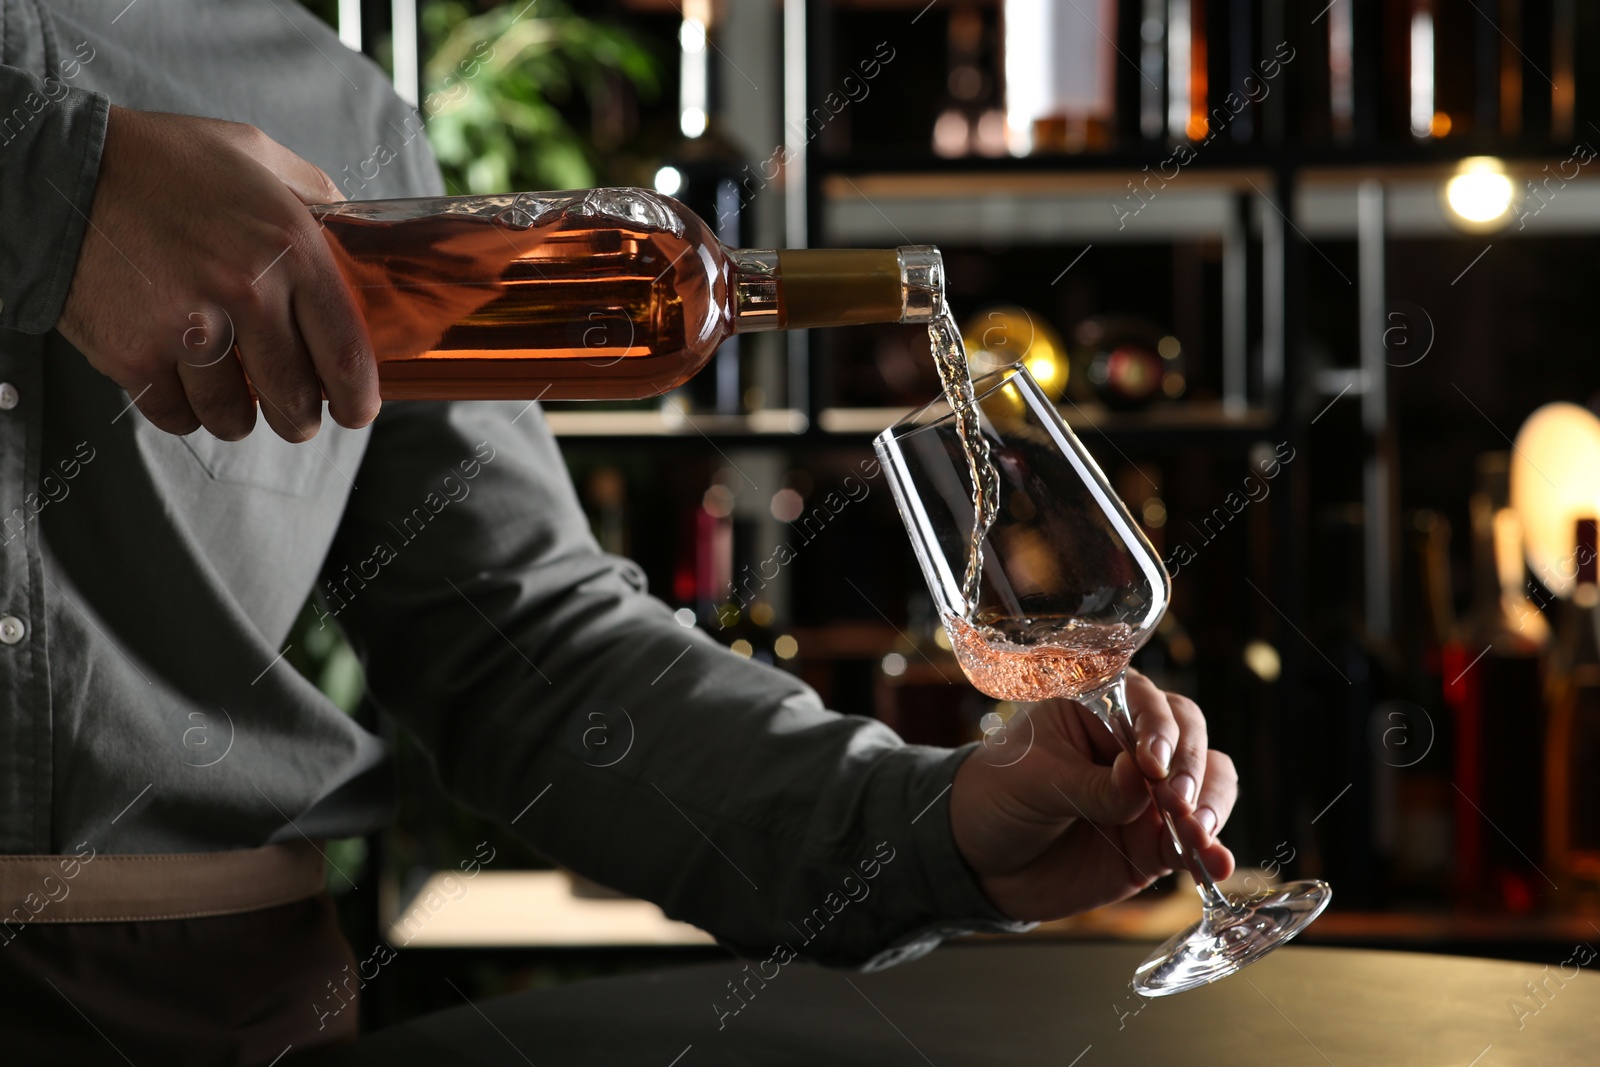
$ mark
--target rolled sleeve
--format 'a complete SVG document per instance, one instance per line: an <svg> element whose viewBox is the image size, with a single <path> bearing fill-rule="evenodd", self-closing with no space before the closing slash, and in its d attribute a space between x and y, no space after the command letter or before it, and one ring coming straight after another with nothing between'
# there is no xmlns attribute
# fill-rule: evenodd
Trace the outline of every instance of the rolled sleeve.
<svg viewBox="0 0 1600 1067"><path fill-rule="evenodd" d="M17 68L0 66L0 325L31 334L42 334L55 327L65 303L88 223L111 104L104 94L70 86L54 78L46 80Z"/></svg>

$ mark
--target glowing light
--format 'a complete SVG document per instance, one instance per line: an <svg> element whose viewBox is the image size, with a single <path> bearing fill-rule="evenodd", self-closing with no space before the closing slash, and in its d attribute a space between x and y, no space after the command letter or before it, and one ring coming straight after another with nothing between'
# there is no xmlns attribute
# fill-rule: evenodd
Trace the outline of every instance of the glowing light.
<svg viewBox="0 0 1600 1067"><path fill-rule="evenodd" d="M713 485L706 490L702 500L702 506L707 513L716 518L725 518L732 513L734 502L734 494L723 485Z"/></svg>
<svg viewBox="0 0 1600 1067"><path fill-rule="evenodd" d="M1047 322L1023 308L1011 305L1000 305L977 313L963 326L963 343L976 375L1003 368L1017 362L1023 363L1046 395L1052 399L1058 398L1064 390L1070 370L1066 349L1060 338Z"/></svg>
<svg viewBox="0 0 1600 1067"><path fill-rule="evenodd" d="M1600 419L1587 409L1571 403L1551 403L1536 410L1522 426L1513 445L1510 468L1510 504L1520 516L1528 564L1534 576L1558 597L1570 598L1576 585L1575 520L1600 514Z"/></svg>
<svg viewBox="0 0 1600 1067"><path fill-rule="evenodd" d="M1281 673L1281 660L1276 648L1264 641L1256 640L1248 643L1243 650L1243 656L1246 666L1264 682L1275 682Z"/></svg>
<svg viewBox="0 0 1600 1067"><path fill-rule="evenodd" d="M1463 161L1457 173L1445 185L1445 203L1456 224L1471 231L1490 228L1509 220L1514 196L1514 186L1499 160L1489 157L1473 157Z"/></svg>
<svg viewBox="0 0 1600 1067"><path fill-rule="evenodd" d="M771 499L770 510L774 518L781 522L793 522L800 516L804 508L804 500L800 493L790 488L784 488L775 493Z"/></svg>
<svg viewBox="0 0 1600 1067"><path fill-rule="evenodd" d="M679 78L679 98L680 128L684 136L691 139L701 136L707 128L710 102L707 21L686 10L679 32L681 55Z"/></svg>
<svg viewBox="0 0 1600 1067"><path fill-rule="evenodd" d="M682 188L683 180L681 172L677 168L670 166L663 166L656 172L654 180L654 187L656 191L664 195L673 196Z"/></svg>
<svg viewBox="0 0 1600 1067"><path fill-rule="evenodd" d="M765 601L758 601L750 608L750 619L755 625L763 627L770 626L775 614L773 607Z"/></svg>
<svg viewBox="0 0 1600 1067"><path fill-rule="evenodd" d="M674 612L674 619L680 627L689 628L694 628L696 621L696 614L691 608L683 607Z"/></svg>
<svg viewBox="0 0 1600 1067"><path fill-rule="evenodd" d="M881 663L882 672L891 677L899 677L905 673L907 666L907 662L904 656L899 653L891 652L884 656Z"/></svg>
<svg viewBox="0 0 1600 1067"><path fill-rule="evenodd" d="M792 635L782 634L774 642L774 652L781 659L792 659L797 656L799 648L797 640Z"/></svg>
<svg viewBox="0 0 1600 1067"><path fill-rule="evenodd" d="M933 126L932 143L935 154L943 158L955 158L968 154L971 144L971 130L966 116L954 107L941 112Z"/></svg>
<svg viewBox="0 0 1600 1067"><path fill-rule="evenodd" d="M679 36L680 45L684 53L691 54L702 52L706 48L707 32L705 24L698 19L686 18L681 24Z"/></svg>
<svg viewBox="0 0 1600 1067"><path fill-rule="evenodd" d="M1412 18L1410 29L1410 116L1413 135L1421 140L1431 136L1435 112L1435 60L1434 27L1431 13L1419 10Z"/></svg>
<svg viewBox="0 0 1600 1067"><path fill-rule="evenodd" d="M732 642L729 649L736 654L744 658L751 658L753 654L753 647L749 641L741 638Z"/></svg>

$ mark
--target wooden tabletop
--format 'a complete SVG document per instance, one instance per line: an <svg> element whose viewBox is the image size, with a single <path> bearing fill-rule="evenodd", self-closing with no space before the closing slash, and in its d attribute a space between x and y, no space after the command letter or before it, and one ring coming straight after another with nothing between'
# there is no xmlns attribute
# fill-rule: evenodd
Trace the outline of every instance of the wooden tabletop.
<svg viewBox="0 0 1600 1067"><path fill-rule="evenodd" d="M922 960L874 974L829 971L802 964L711 964L584 983L468 1004L375 1034L357 1045L312 1062L330 1065L537 1065L543 1067L770 1065L909 1067L1101 1067L1173 1064L1446 1067L1600 1064L1600 956L1580 945L1543 965L1428 955L1290 946L1212 987L1156 1001L1139 999L1126 984L1147 946L1018 943L949 946ZM728 982L738 983L744 1006L731 994Z"/></svg>

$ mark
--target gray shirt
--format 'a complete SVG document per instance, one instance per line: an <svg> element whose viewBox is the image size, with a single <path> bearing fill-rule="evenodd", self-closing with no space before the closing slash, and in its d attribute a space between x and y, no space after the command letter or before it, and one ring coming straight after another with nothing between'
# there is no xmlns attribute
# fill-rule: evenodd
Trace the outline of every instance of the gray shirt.
<svg viewBox="0 0 1600 1067"><path fill-rule="evenodd" d="M792 675L732 655L648 594L638 566L598 550L540 409L519 404L390 402L370 428L350 432L328 422L311 444L287 445L263 426L241 443L161 433L55 331L92 202L109 103L249 122L325 170L356 199L444 192L420 127L424 116L391 93L383 73L292 0L0 0L0 383L0 853L66 852L85 840L104 853L227 850L294 838L362 835L391 819L396 804L386 748L282 660L292 622L314 588L361 655L371 698L425 747L450 793L579 873L657 903L742 951L767 955L780 942L823 962L878 967L923 953L952 931L1016 928L990 906L952 842L947 787L966 752L906 745L878 722L831 713ZM584 732L599 721L631 745L599 757ZM123 285L147 286L132 259Z"/></svg>

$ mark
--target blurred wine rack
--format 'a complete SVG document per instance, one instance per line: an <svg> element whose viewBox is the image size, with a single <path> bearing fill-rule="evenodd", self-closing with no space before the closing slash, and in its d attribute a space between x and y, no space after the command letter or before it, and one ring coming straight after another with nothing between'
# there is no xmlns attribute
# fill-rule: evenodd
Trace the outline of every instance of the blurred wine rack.
<svg viewBox="0 0 1600 1067"><path fill-rule="evenodd" d="M1506 927L1446 917L1448 871L1406 897L1385 880L1383 791L1395 785L1372 757L1369 718L1382 692L1356 669L1374 662L1329 634L1394 645L1405 622L1399 411L1437 412L1441 397L1481 397L1475 429L1448 433L1425 417L1411 441L1438 435L1427 476L1464 502L1468 486L1438 459L1455 447L1503 447L1509 429L1491 373L1440 369L1473 342L1429 317L1429 309L1524 275L1527 305L1548 311L1556 284L1527 266L1535 248L1580 270L1600 233L1600 179L1572 171L1573 143L1600 136L1600 47L1562 52L1561 28L1600 42L1600 7L1554 2L1482 4L1453 0L1285 5L1257 0L1079 0L1073 7L1115 11L1113 113L1076 151L942 153L929 135L949 101L957 18L992 56L1003 3L911 0L743 0L718 6L713 68L740 91L725 95L717 118L760 176L742 240L754 247L937 244L946 252L952 306L965 317L1002 301L1032 308L1065 332L1094 314L1127 311L1158 322L1181 340L1188 379L1182 396L1127 411L1069 392L1061 407L1168 560L1180 560L1170 626L1141 666L1207 708L1213 745L1233 753L1246 786L1226 837L1246 865L1294 844L1285 875L1330 877L1348 909L1318 927L1329 940L1460 947L1503 938ZM896 383L873 368L890 349L918 356L915 327L754 336L743 352L738 404L692 396L628 410L553 404L547 410L603 547L638 558L658 595L741 651L798 673L839 711L881 717L912 740L949 744L978 737L988 715L1010 713L966 687L927 605L888 493L864 471L873 435L935 393L927 368ZM1241 84L1280 44L1294 52L1270 94L1222 128L1197 128L1168 77L1176 52L1153 53L1141 34L1153 16L1170 38L1179 11L1208 41L1184 91ZM1440 193L1465 158L1493 153L1516 189L1560 189L1495 233L1464 233ZM1397 105L1410 85L1394 51L1425 14L1439 43L1438 95L1427 102L1425 137ZM799 550L729 618L722 594L783 544ZM1062 928L1086 936L1148 936L1155 927L1128 920L1149 902ZM883 41L896 52L860 99L830 100ZM673 26L688 7L669 0L618 0L611 8ZM1572 922L1523 917L1513 936L1524 946L1571 936ZM1420 347L1441 352L1413 374L1395 315ZM997 61L980 70L975 107L993 107ZM356 5L379 22L384 4Z"/></svg>

